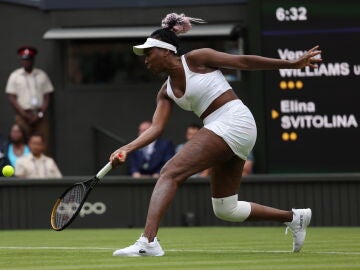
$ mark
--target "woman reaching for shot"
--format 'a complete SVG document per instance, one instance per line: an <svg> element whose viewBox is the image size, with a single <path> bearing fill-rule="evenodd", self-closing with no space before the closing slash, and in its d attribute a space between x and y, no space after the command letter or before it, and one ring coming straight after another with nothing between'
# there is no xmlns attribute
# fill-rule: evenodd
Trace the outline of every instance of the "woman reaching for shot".
<svg viewBox="0 0 360 270"><path fill-rule="evenodd" d="M245 70L299 69L307 66L316 68L321 59L316 56L321 53L316 46L294 61L269 58L253 55L233 55L206 48L194 50L178 57L179 40L177 35L191 30L191 22L203 22L202 20L172 13L163 19L161 28L153 32L143 45L134 46L133 50L136 55L145 55L145 66L154 73L168 73L168 78L157 94L157 106L154 113L151 127L130 143L111 153L110 160L114 166L125 163L127 154L152 142L162 134L169 119L173 105L177 103L182 109L194 112L204 122L204 127L171 159L163 167L152 194L144 231L140 238L133 245L114 251L113 256L163 256L164 252L156 237L161 219L173 200L177 190L188 177L210 167L212 202L214 214L221 219L232 222L255 221L274 221L285 223L293 234L293 252L299 252L304 242L307 228L311 219L311 209L302 209L282 210L254 203L238 200L238 196L244 164L256 141L257 131L253 116L248 108L237 96L219 69L223 68ZM122 158L117 158L120 153Z"/></svg>

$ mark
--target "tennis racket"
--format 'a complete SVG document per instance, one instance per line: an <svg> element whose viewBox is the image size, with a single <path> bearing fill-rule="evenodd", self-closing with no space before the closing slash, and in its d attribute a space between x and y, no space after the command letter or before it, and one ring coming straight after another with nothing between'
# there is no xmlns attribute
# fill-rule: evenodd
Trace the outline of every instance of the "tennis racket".
<svg viewBox="0 0 360 270"><path fill-rule="evenodd" d="M77 183L65 190L55 203L52 209L51 216L51 226L53 230L60 231L64 229L71 224L79 213L89 194L93 188L112 168L112 165L109 161L92 179Z"/></svg>

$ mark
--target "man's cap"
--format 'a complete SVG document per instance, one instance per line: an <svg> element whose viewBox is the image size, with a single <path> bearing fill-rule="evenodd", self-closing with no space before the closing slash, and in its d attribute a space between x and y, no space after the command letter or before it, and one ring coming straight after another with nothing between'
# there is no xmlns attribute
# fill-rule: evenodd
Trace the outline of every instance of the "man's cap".
<svg viewBox="0 0 360 270"><path fill-rule="evenodd" d="M31 46L21 46L17 51L17 53L21 59L30 59L34 57L37 53L37 49Z"/></svg>

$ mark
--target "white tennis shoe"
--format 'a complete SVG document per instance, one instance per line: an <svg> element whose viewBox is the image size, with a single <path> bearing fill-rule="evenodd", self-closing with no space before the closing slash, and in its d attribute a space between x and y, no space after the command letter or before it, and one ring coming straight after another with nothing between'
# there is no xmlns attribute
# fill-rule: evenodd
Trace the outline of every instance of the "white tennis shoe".
<svg viewBox="0 0 360 270"><path fill-rule="evenodd" d="M121 249L116 250L113 252L113 256L135 257L142 256L163 256L165 253L159 243L156 237L155 237L153 242L148 243L148 238L144 237L141 235L139 239L132 245L128 247Z"/></svg>
<svg viewBox="0 0 360 270"><path fill-rule="evenodd" d="M290 222L284 222L287 226L285 233L286 234L287 234L289 229L292 233L293 239L293 252L299 252L301 249L304 243L306 236L306 229L308 226L310 222L312 214L312 212L310 208L306 208L308 209L292 209L293 213L293 220Z"/></svg>

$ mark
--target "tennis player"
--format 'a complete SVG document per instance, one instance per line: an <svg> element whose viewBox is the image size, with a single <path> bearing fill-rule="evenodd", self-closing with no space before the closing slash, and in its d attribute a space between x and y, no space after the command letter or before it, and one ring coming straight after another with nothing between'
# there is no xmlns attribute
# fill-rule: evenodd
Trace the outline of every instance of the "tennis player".
<svg viewBox="0 0 360 270"><path fill-rule="evenodd" d="M134 244L128 247L114 251L113 256L163 256L164 252L156 237L160 221L171 203L179 186L191 175L210 168L213 211L218 218L233 222L253 221L257 220L281 222L288 226L293 235L293 252L299 252L305 240L306 229L311 219L311 209L294 209L287 211L276 209L251 202L239 201L238 196L244 162L255 144L257 133L256 125L252 114L246 105L238 98L225 78L219 68L246 70L300 69L307 66L317 69L317 63L321 61L318 46L311 49L294 61L268 58L254 55L232 55L207 48L203 48L178 56L179 41L177 35L191 30L191 22L203 23L201 19L187 17L183 14L171 13L162 20L162 27L151 34L144 44L132 47L135 55L144 55L146 68L157 74L164 72L168 74L168 78L159 91L157 97L157 106L154 113L151 127L130 143L111 153L110 160L114 166L125 162L127 154L148 144L157 139L162 133L168 121L174 103L186 110L192 111L204 121L204 127L171 159L163 167L151 197L144 232ZM119 153L124 158L118 159Z"/></svg>

